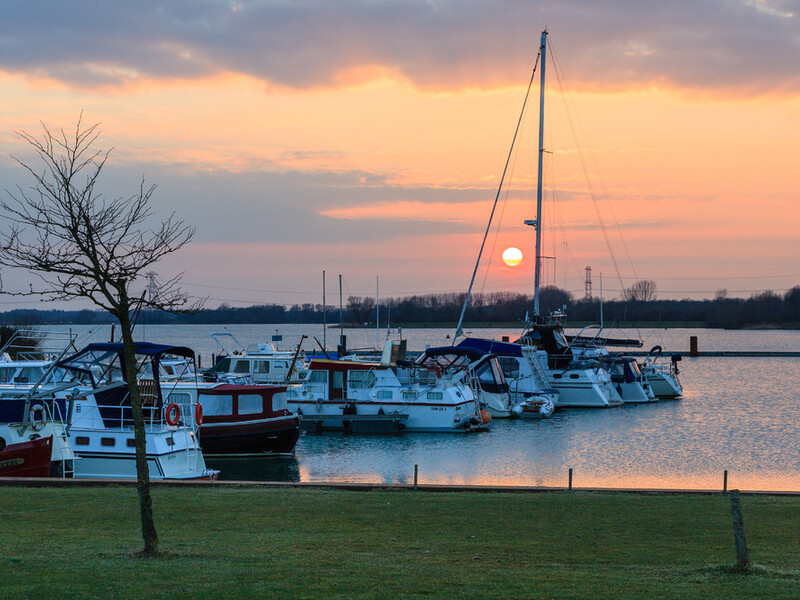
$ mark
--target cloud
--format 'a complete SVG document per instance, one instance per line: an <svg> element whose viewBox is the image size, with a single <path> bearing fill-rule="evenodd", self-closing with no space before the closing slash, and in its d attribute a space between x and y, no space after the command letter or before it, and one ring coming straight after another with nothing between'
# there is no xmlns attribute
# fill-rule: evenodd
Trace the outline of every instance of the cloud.
<svg viewBox="0 0 800 600"><path fill-rule="evenodd" d="M0 69L52 78L71 86L120 86L148 79L192 79L230 72L249 75L272 85L305 88L328 87L386 74L401 77L425 89L487 88L520 83L528 73L537 53L540 24L548 24L559 63L568 71L570 83L583 87L672 86L697 90L722 89L747 94L800 89L800 38L797 34L799 0L707 0L703 2L650 0L632 3L627 0L548 0L534 3L527 0L331 0L286 1L179 0L165 3L152 0L95 2L86 0L14 0L4 3L4 17L0 26Z"/></svg>

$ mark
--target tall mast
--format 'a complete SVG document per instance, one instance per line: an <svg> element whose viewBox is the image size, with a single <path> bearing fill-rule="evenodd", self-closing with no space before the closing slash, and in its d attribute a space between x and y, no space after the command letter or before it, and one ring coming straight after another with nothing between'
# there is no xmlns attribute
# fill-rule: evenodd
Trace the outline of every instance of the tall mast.
<svg viewBox="0 0 800 600"><path fill-rule="evenodd" d="M539 139L538 168L537 201L537 207L535 227L536 231L535 262L534 301L534 320L538 323L540 315L540 288L541 262L542 205L544 138L544 111L545 89L546 43L547 30L545 29L541 34L540 57L541 70L540 81Z"/></svg>

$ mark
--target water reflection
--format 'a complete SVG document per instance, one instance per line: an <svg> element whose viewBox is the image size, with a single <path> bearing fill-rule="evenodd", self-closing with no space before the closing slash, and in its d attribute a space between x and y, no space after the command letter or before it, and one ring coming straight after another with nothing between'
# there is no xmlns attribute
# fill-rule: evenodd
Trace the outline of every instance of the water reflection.
<svg viewBox="0 0 800 600"><path fill-rule="evenodd" d="M299 465L295 456L281 455L270 455L239 457L223 457L217 456L206 456L206 466L220 471L218 479L226 481L266 481L297 482L301 481Z"/></svg>

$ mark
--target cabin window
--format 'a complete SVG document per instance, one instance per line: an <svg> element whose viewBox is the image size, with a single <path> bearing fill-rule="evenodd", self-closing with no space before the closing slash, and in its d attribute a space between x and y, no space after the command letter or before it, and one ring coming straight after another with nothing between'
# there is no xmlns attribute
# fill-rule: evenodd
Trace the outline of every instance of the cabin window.
<svg viewBox="0 0 800 600"><path fill-rule="evenodd" d="M311 383L327 383L328 379L327 375L329 374L325 371L319 370L311 370L309 375L307 381Z"/></svg>
<svg viewBox="0 0 800 600"><path fill-rule="evenodd" d="M89 445L90 442L89 437L83 436L79 436L75 438L75 444L78 445Z"/></svg>
<svg viewBox="0 0 800 600"><path fill-rule="evenodd" d="M101 444L102 446L111 447L115 446L115 440L114 438L106 437L102 437L101 440Z"/></svg>
<svg viewBox="0 0 800 600"><path fill-rule="evenodd" d="M503 372L506 377L515 379L519 377L519 363L516 358L510 357L500 357L498 360L501 366Z"/></svg>
<svg viewBox="0 0 800 600"><path fill-rule="evenodd" d="M234 364L233 372L239 374L244 374L250 372L250 362L247 360L237 360Z"/></svg>
<svg viewBox="0 0 800 600"><path fill-rule="evenodd" d="M380 390L376 392L376 398L381 399L392 399L393 397L393 392L390 390Z"/></svg>
<svg viewBox="0 0 800 600"><path fill-rule="evenodd" d="M342 389L344 386L344 376L343 372L339 371L333 371L333 387L336 389Z"/></svg>
<svg viewBox="0 0 800 600"><path fill-rule="evenodd" d="M495 378L489 363L485 363L477 368L476 374L477 378L481 384L488 385L493 385L496 383Z"/></svg>
<svg viewBox="0 0 800 600"><path fill-rule="evenodd" d="M263 400L262 396L255 394L244 394L238 396L238 415L259 414L263 412Z"/></svg>
<svg viewBox="0 0 800 600"><path fill-rule="evenodd" d="M576 373L572 373L571 375L570 373L570 378L574 379L578 379L580 376L580 375Z"/></svg>
<svg viewBox="0 0 800 600"><path fill-rule="evenodd" d="M233 397L230 395L211 395L203 394L199 396L203 409L202 409L205 416L224 416L233 414Z"/></svg>
<svg viewBox="0 0 800 600"><path fill-rule="evenodd" d="M130 447L135 447L136 445L135 438L128 438L127 441L127 446Z"/></svg>
<svg viewBox="0 0 800 600"><path fill-rule="evenodd" d="M364 371L361 370L357 371L348 371L348 386L352 389L363 389L372 387L374 385L376 377L372 371Z"/></svg>
<svg viewBox="0 0 800 600"><path fill-rule="evenodd" d="M417 397L417 395L414 391L410 390L406 390L402 392L402 398L405 400L415 400Z"/></svg>
<svg viewBox="0 0 800 600"><path fill-rule="evenodd" d="M277 411L287 409L287 394L284 392L278 392L273 395L271 400L272 402L272 410Z"/></svg>
<svg viewBox="0 0 800 600"><path fill-rule="evenodd" d="M427 396L426 396L428 400L439 400L439 401L443 399L443 394L442 392L438 392L430 391L431 392L427 392Z"/></svg>
<svg viewBox="0 0 800 600"><path fill-rule="evenodd" d="M562 378L562 374L556 373L555 373L552 375L553 379L558 379Z"/></svg>
<svg viewBox="0 0 800 600"><path fill-rule="evenodd" d="M259 360L255 362L255 366L254 373L270 373L270 365L269 361L263 360Z"/></svg>
<svg viewBox="0 0 800 600"><path fill-rule="evenodd" d="M187 393L170 393L168 396L167 403L175 402L180 405L187 405L191 404L191 396Z"/></svg>

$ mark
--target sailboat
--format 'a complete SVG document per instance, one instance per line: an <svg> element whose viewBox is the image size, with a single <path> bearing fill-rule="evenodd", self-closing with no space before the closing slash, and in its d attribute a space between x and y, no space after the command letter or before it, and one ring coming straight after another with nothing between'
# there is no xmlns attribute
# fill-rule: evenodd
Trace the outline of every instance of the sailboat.
<svg viewBox="0 0 800 600"><path fill-rule="evenodd" d="M540 308L542 213L544 135L545 72L548 31L544 30L541 35L539 62L540 69L539 144L536 219L524 221L536 230L533 317L525 333L514 344L467 338L461 343L473 347L484 347L488 351L510 359L504 362L507 367L504 372L511 388L523 389L523 385L530 389L529 396L543 395L557 398L555 402L558 407L570 406L579 407L607 407L622 404L620 397L613 389L609 373L596 361L577 360L573 356L562 325L565 315L560 312L551 315L550 323L545 323ZM462 334L461 326L478 267L477 263L456 331L456 338ZM519 128L519 124L512 143L512 152ZM506 171L504 170L500 185L502 187ZM540 378L530 376L530 374L541 374ZM521 410L511 412L519 415Z"/></svg>

